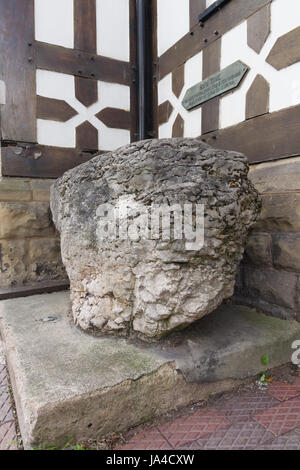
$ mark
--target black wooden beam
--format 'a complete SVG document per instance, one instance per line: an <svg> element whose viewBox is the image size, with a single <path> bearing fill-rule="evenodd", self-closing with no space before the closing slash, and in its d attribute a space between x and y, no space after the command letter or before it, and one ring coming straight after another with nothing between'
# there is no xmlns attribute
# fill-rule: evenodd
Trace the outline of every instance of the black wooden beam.
<svg viewBox="0 0 300 470"><path fill-rule="evenodd" d="M4 300L14 298L24 297L28 296L61 291L68 290L70 286L68 282L54 281L52 282L44 282L39 284L35 286L23 286L11 288L4 289L0 289L0 300Z"/></svg>

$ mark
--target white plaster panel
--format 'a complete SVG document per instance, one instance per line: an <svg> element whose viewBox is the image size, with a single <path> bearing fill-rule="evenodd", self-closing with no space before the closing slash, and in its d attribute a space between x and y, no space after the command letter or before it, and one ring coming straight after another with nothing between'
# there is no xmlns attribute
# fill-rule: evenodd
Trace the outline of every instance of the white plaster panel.
<svg viewBox="0 0 300 470"><path fill-rule="evenodd" d="M75 98L75 83L74 76L60 73L41 70L37 70L36 77L37 95L49 98L64 100L77 111L77 101ZM75 146L75 128L74 119L78 120L78 116L75 117L65 123L47 120L37 119L37 139L39 144L44 145L63 147L74 148Z"/></svg>
<svg viewBox="0 0 300 470"><path fill-rule="evenodd" d="M158 0L157 7L157 24L158 46L158 56L162 55L167 50L172 46L186 34L189 32L189 0Z"/></svg>
<svg viewBox="0 0 300 470"><path fill-rule="evenodd" d="M158 104L160 104L170 98L170 96L172 88L172 74L170 73L161 80L159 81L158 86Z"/></svg>
<svg viewBox="0 0 300 470"><path fill-rule="evenodd" d="M75 104L75 83L74 76L50 71L42 70L38 69L36 73L36 77L37 95L43 96L51 98L60 99L68 101L71 105Z"/></svg>
<svg viewBox="0 0 300 470"><path fill-rule="evenodd" d="M126 130L120 129L109 128L98 119L96 118L91 118L90 121L98 130L98 146L99 150L114 150L122 146L126 145L130 143L130 131Z"/></svg>
<svg viewBox="0 0 300 470"><path fill-rule="evenodd" d="M294 106L300 103L300 63L298 63L274 74L276 78L272 82L270 97L270 110L271 112L279 110L290 106Z"/></svg>
<svg viewBox="0 0 300 470"><path fill-rule="evenodd" d="M237 60L243 60L248 66L245 55L247 56L247 24L244 22L224 35L222 38L221 57L221 69L225 68L233 63ZM242 88L233 91L220 99L220 120L219 125L221 129L238 123L245 119L245 98L246 94L245 81Z"/></svg>
<svg viewBox="0 0 300 470"><path fill-rule="evenodd" d="M300 62L279 71L268 65L270 72L270 113L287 107L296 105L300 103ZM270 51L276 42L278 38L299 26L300 24L300 2L292 0L273 0L271 7L271 33L262 51L261 55L262 59L266 59Z"/></svg>
<svg viewBox="0 0 300 470"><path fill-rule="evenodd" d="M257 74L261 74L270 84L272 79L272 68L265 61L265 59L250 48L247 43L247 21L245 21L224 35L222 39L221 58L221 70L238 60L240 60L250 67L250 69L240 86L220 99L220 128L224 128L230 126L235 125L245 120L246 104L246 95Z"/></svg>
<svg viewBox="0 0 300 470"><path fill-rule="evenodd" d="M70 48L74 48L74 23L73 0L35 0L35 40L62 46Z"/></svg>
<svg viewBox="0 0 300 470"><path fill-rule="evenodd" d="M181 103L188 89L198 83L202 81L203 73L203 53L202 51L194 56L185 63L185 84L179 98L180 102ZM200 108L189 111L185 110L182 106L183 110L181 114L185 122L184 131L184 137L197 137L201 135L202 113L202 109Z"/></svg>
<svg viewBox="0 0 300 470"><path fill-rule="evenodd" d="M101 107L102 109L106 107L113 107L123 109L129 111L130 107L130 87L123 85L111 83L103 82L98 81L98 94L100 99Z"/></svg>
<svg viewBox="0 0 300 470"><path fill-rule="evenodd" d="M270 113L287 107L295 105L300 103L300 62L280 71L278 71L266 62L266 59L278 38L300 25L300 3L293 0L273 0L271 7L271 32L260 54L256 54L247 44L247 22L245 21L224 35L222 39L221 68L225 67L237 60L242 60L251 68L241 87L220 99L220 128L226 127L236 124L245 120L245 116L246 94L257 74L261 75L269 82L270 88Z"/></svg>
<svg viewBox="0 0 300 470"><path fill-rule="evenodd" d="M4 81L2 80L0 80L0 103L1 105L5 105L6 103L6 85Z"/></svg>
<svg viewBox="0 0 300 470"><path fill-rule="evenodd" d="M273 0L271 7L271 31L279 37L288 32L294 29L300 25L300 4L299 0Z"/></svg>
<svg viewBox="0 0 300 470"><path fill-rule="evenodd" d="M199 137L202 133L201 129L202 123L202 110L203 109L199 108L189 112L188 116L186 111L184 112L182 116L185 120L184 133L184 137L188 137L192 138Z"/></svg>
<svg viewBox="0 0 300 470"><path fill-rule="evenodd" d="M168 138L172 137L172 126L175 120L178 111L178 107L177 98L173 95L172 90L172 74L170 73L161 80L158 84L158 104L161 104L167 100L169 100L172 104L174 109L167 123L165 123L159 126L159 138Z"/></svg>
<svg viewBox="0 0 300 470"><path fill-rule="evenodd" d="M185 86L186 90L196 84L202 81L203 70L203 52L201 51L194 56L185 63Z"/></svg>
<svg viewBox="0 0 300 470"><path fill-rule="evenodd" d="M160 81L158 85L158 102L160 104L167 100L170 101L174 109L167 123L162 124L159 128L159 138L168 138L172 137L172 128L178 114L180 114L184 121L184 137L197 137L201 135L201 120L202 112L201 108L196 109L188 112L181 104L184 96L188 88L189 88L202 80L202 51L190 59L185 64L185 84L178 99L172 92L172 74L169 74Z"/></svg>
<svg viewBox="0 0 300 470"><path fill-rule="evenodd" d="M108 128L95 117L96 114L106 107L110 107L122 109L129 111L130 107L130 88L127 86L102 82L98 81L98 102L88 107L86 107L75 98L75 83L74 76L65 74L41 70L37 70L37 94L49 98L65 100L78 114L65 123L38 119L37 122L38 144L45 145L73 148L75 147L75 128L85 121L89 121L95 127L99 130L99 150L112 150L126 144L130 143L130 132L127 130Z"/></svg>
<svg viewBox="0 0 300 470"><path fill-rule="evenodd" d="M244 20L244 22L229 31L223 35L222 39L221 56L221 68L224 68L231 64L235 61L242 58L245 54L245 51L247 43L247 24Z"/></svg>
<svg viewBox="0 0 300 470"><path fill-rule="evenodd" d="M47 120L37 119L37 140L39 144L44 145L60 147L73 148L75 147L75 128L73 124L69 121L65 123Z"/></svg>
<svg viewBox="0 0 300 470"><path fill-rule="evenodd" d="M130 54L129 7L129 0L97 0L96 6L97 8L97 48L98 54L108 57L129 62L130 58Z"/></svg>

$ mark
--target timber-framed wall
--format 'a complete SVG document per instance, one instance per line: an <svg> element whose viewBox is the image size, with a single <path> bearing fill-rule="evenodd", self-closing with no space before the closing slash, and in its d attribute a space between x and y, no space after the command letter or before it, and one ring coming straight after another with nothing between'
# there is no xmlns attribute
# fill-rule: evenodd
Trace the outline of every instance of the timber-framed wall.
<svg viewBox="0 0 300 470"><path fill-rule="evenodd" d="M136 23L135 0L115 0L108 2L101 0L9 0L0 0L0 79L5 90L5 102L1 108L2 176L56 178L67 170L89 159L97 152L111 150L137 139L136 52Z"/></svg>
<svg viewBox="0 0 300 470"><path fill-rule="evenodd" d="M2 176L55 178L68 169L89 159L97 152L111 149L138 139L137 66L137 45L136 0L113 0L110 8L105 0L68 0L51 2L39 0L0 0L0 78L5 89L5 102L1 108ZM231 0L201 23L198 16L215 3L210 0L154 0L149 2L147 14L152 15L153 45L153 57L148 58L148 63L153 66L153 116L147 123L146 136L168 137L181 135L199 137L220 148L234 148L245 153L251 163L278 159L298 155L300 136L298 118L300 102L296 78L299 71L300 32L297 9L290 9L285 0ZM186 89L234 62L237 57L251 68L246 78L237 90L209 101L188 113L181 104ZM65 18L65 34L58 33L52 23L56 15ZM119 52L115 46L100 45L104 34L110 34L106 42L121 44ZM50 81L56 82L57 94L51 88ZM105 24L109 18L111 22L111 33ZM151 72L148 64L149 79Z"/></svg>
<svg viewBox="0 0 300 470"><path fill-rule="evenodd" d="M248 156L250 163L254 163L292 157L300 154L300 95L297 86L297 79L300 69L300 8L293 2L281 0L254 0L250 2L242 0L231 0L225 4L223 8L214 12L204 23L199 23L198 18L205 8L211 6L212 1L190 0L172 3L173 17L178 24L172 26L179 34L173 36L173 42L167 45L164 32L168 19L167 2L156 0L158 11L158 46L157 68L158 84L158 122L157 135L161 137L182 136L200 137L215 147L240 151ZM188 88L229 65L236 60L241 60L251 69L239 88L228 94L222 95L189 112L184 109L181 102L185 93ZM180 31L185 33L180 38Z"/></svg>

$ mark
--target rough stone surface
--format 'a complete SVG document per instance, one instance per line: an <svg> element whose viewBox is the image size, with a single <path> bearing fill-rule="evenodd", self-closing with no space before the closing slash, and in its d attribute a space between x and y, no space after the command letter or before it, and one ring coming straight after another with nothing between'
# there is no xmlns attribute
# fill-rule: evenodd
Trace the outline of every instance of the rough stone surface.
<svg viewBox="0 0 300 470"><path fill-rule="evenodd" d="M286 193L272 194L266 194L262 195L262 209L260 218L255 227L255 231L260 232L300 232L300 193L292 193L284 192Z"/></svg>
<svg viewBox="0 0 300 470"><path fill-rule="evenodd" d="M0 201L31 201L31 194L29 182L20 178L0 178Z"/></svg>
<svg viewBox="0 0 300 470"><path fill-rule="evenodd" d="M172 330L184 327L214 310L225 299L233 294L236 270L242 256L248 231L258 216L259 210L258 194L248 179L248 166L246 157L239 153L216 150L195 139L162 139L135 143L111 153L99 156L67 173L54 184L51 191L51 207L54 221L61 234L62 257L71 282L72 310L75 323L85 330L96 330L105 334L127 335L133 333L144 339L158 339ZM132 208L132 224L137 223L140 207L155 206L192 203L205 204L205 241L202 250L186 250L186 239L165 241L140 237L137 241L120 239L109 241L97 238L98 217L97 210L100 204L109 203L114 207L121 206L124 202Z"/></svg>
<svg viewBox="0 0 300 470"><path fill-rule="evenodd" d="M251 262L256 265L268 265L268 266L272 265L272 237L270 234L258 233L253 233L249 238L247 244L245 252L245 259Z"/></svg>
<svg viewBox="0 0 300 470"><path fill-rule="evenodd" d="M240 270L240 275L236 284L236 301L256 308L267 313L281 318L290 319L295 318L300 321L300 203L300 157L295 157L272 162L261 163L250 167L249 178L262 196L262 211L258 222L252 229L245 252L245 257Z"/></svg>
<svg viewBox="0 0 300 470"><path fill-rule="evenodd" d="M300 273L300 234L277 234L273 236L274 244L274 265L280 269L289 270Z"/></svg>
<svg viewBox="0 0 300 470"><path fill-rule="evenodd" d="M300 190L300 160L299 156L294 158L290 158L273 162L262 163L255 165L251 165L249 174L249 178L260 193L268 193L272 192Z"/></svg>
<svg viewBox="0 0 300 470"><path fill-rule="evenodd" d="M38 180L31 180L30 185L32 190L32 194L33 200L38 201L50 202L50 188L53 183L53 180L46 179L44 180L36 179Z"/></svg>
<svg viewBox="0 0 300 470"><path fill-rule="evenodd" d="M244 287L246 295L254 298L258 298L270 303L271 304L280 306L287 309L297 311L297 293L298 277L295 273L283 271L279 271L271 268L268 269L264 268L260 268L256 266L249 269L246 267L244 275Z"/></svg>
<svg viewBox="0 0 300 470"><path fill-rule="evenodd" d="M23 441L26 448L33 446L64 446L67 442L74 443L84 440L100 438L110 433L120 432L177 408L206 399L211 395L232 389L264 369L261 363L261 356L267 353L269 357L268 369L290 362L292 341L299 338L300 325L295 322L288 322L265 316L247 308L228 304L181 332L172 334L155 345L129 341L122 338L108 337L96 338L77 329L69 320L67 314L70 304L69 291L0 301L0 330L4 343ZM53 321L44 321L52 317Z"/></svg>
<svg viewBox="0 0 300 470"><path fill-rule="evenodd" d="M50 195L50 187L54 180L47 179L34 179L1 177L0 182L0 217L3 222L0 228L0 289L18 288L27 285L36 285L42 282L67 281L67 275L61 260L60 250L59 235L53 224L49 205Z"/></svg>
<svg viewBox="0 0 300 470"><path fill-rule="evenodd" d="M61 280L68 279L61 259L60 246L59 238L42 238L40 239L32 239L28 241L28 250L27 252L29 265L28 266L28 275L27 279L34 282Z"/></svg>
<svg viewBox="0 0 300 470"><path fill-rule="evenodd" d="M60 243L58 238L35 238L31 239L8 239L0 240L0 288L5 288L16 287L34 283L35 284L45 281L54 281L68 279L64 267L61 260L60 247Z"/></svg>
<svg viewBox="0 0 300 470"><path fill-rule="evenodd" d="M2 288L8 286L13 286L17 284L23 284L26 274L26 261L27 257L26 248L27 248L25 240L0 240L1 265L0 276L0 284Z"/></svg>
<svg viewBox="0 0 300 470"><path fill-rule="evenodd" d="M41 202L0 202L0 220L5 220L5 224L0 224L0 238L27 238L39 236L53 236L55 232L51 218L51 214L49 208L49 203Z"/></svg>

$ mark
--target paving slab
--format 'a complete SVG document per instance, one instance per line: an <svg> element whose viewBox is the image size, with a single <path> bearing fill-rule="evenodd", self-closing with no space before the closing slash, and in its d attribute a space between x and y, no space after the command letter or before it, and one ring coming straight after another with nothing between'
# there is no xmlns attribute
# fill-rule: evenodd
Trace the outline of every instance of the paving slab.
<svg viewBox="0 0 300 470"><path fill-rule="evenodd" d="M273 437L272 433L266 430L264 427L257 423L249 421L245 423L235 423L231 426L225 429L222 429L202 437L195 441L180 447L185 450L251 450L258 446L270 441Z"/></svg>
<svg viewBox="0 0 300 470"><path fill-rule="evenodd" d="M172 335L157 345L148 345L111 337L93 337L76 328L68 317L70 303L68 291L0 301L0 331L4 342L20 427L25 448L58 445L98 438L114 432L122 432L131 427L150 420L168 411L205 399L210 395L232 389L262 369L261 354L269 354L269 367L274 367L290 361L292 342L300 337L300 325L296 322L285 321L262 315L245 307L225 305L190 328Z"/></svg>
<svg viewBox="0 0 300 470"><path fill-rule="evenodd" d="M268 355L268 361L267 368L273 368L291 361L291 356L293 352L292 345L293 340L300 339L300 322L283 320L260 313L250 308L240 305L224 304L212 313L176 335L171 335L165 342L160 345L161 353L176 360L178 366L188 381L207 382L214 382L227 378L244 378L255 375L266 368L262 364L262 357Z"/></svg>
<svg viewBox="0 0 300 470"><path fill-rule="evenodd" d="M295 428L300 426L300 397L296 397L281 403L274 407L266 409L254 416L254 419L260 424L277 436L284 434L290 431Z"/></svg>

